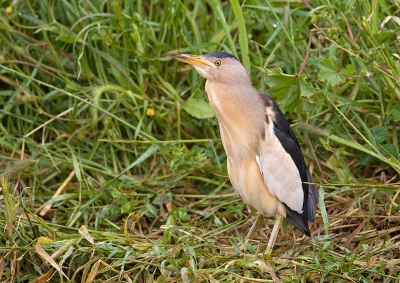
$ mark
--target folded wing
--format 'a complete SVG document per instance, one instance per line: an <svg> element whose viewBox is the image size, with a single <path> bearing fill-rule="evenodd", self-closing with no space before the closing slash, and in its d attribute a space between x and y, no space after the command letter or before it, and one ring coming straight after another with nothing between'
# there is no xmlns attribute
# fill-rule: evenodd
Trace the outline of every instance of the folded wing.
<svg viewBox="0 0 400 283"><path fill-rule="evenodd" d="M313 185L305 184L307 183L314 182L307 168L297 140L289 124L277 105L272 99L267 96L268 104L266 107L272 107L272 111L266 111L266 113L274 113L274 117L267 117L271 124L266 124L273 132L265 146L260 146L260 154L256 157L265 182L271 194L277 197L285 205L287 212L286 219L305 234L310 236L310 232L308 226L308 221L313 221L315 217L316 207L318 200L318 189Z"/></svg>

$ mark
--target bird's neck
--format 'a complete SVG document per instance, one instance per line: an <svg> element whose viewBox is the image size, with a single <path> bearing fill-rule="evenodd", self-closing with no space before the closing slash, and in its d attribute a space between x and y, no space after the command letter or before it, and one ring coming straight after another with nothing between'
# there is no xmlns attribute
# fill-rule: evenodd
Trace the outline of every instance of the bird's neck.
<svg viewBox="0 0 400 283"><path fill-rule="evenodd" d="M210 103L215 112L219 122L221 137L225 150L228 156L236 155L253 155L258 149L258 144L248 142L259 137L264 128L265 118L265 108L258 92L254 87L250 87L239 84L228 84L214 83L208 80L206 84L206 91L208 95Z"/></svg>

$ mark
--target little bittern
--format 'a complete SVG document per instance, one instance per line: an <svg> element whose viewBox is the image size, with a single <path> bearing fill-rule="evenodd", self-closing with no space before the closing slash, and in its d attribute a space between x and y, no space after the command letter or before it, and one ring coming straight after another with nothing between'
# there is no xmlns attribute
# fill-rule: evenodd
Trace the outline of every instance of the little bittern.
<svg viewBox="0 0 400 283"><path fill-rule="evenodd" d="M276 216L276 220L266 250L272 249L283 217L305 234L310 237L308 221L314 221L318 199L318 189L310 183L314 183L305 163L299 144L288 122L273 99L267 95L259 92L253 87L249 74L237 58L230 54L223 52L215 52L201 56L186 54L171 53L166 54L172 58L192 65L198 73L207 79L205 88L211 105L214 110L219 123L221 138L227 157L228 171L229 177L234 188L244 201L258 210L259 216L250 230L248 237L252 237L257 229L264 214Z"/></svg>

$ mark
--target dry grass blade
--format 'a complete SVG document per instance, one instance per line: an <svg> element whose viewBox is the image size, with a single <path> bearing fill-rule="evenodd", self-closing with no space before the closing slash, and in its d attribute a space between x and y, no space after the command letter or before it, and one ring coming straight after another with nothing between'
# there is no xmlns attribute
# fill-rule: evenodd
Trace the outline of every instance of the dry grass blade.
<svg viewBox="0 0 400 283"><path fill-rule="evenodd" d="M75 174L75 170L73 170L62 184L57 190L54 194L52 198L54 198L60 195L63 190L68 184L71 180ZM52 205L51 203L50 203L43 208L39 214L42 216L43 216L51 209Z"/></svg>
<svg viewBox="0 0 400 283"><path fill-rule="evenodd" d="M53 274L55 270L54 268L51 268L49 271L35 279L29 282L32 283L43 283L49 280Z"/></svg>
<svg viewBox="0 0 400 283"><path fill-rule="evenodd" d="M91 244L94 245L94 241L92 236L90 234L86 227L83 225L78 229L80 230L78 230L81 235Z"/></svg>
<svg viewBox="0 0 400 283"><path fill-rule="evenodd" d="M3 176L2 178L1 176L1 183L2 187L0 189L3 195L4 199L5 212L6 220L6 229L9 240L10 241L12 241L13 237L14 222L15 216L15 208L13 199L12 195L10 191L9 184L7 178Z"/></svg>
<svg viewBox="0 0 400 283"><path fill-rule="evenodd" d="M53 242L49 239L44 237L39 237L35 245L35 249L38 254L48 263L56 269L62 275L69 281L70 281L66 274L62 271L62 269L47 252L42 248L41 244L47 244L50 242L48 241Z"/></svg>

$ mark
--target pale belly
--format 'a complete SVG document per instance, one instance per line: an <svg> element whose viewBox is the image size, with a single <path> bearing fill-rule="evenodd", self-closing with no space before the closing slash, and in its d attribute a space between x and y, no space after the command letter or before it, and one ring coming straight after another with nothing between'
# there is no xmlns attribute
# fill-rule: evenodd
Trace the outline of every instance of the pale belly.
<svg viewBox="0 0 400 283"><path fill-rule="evenodd" d="M271 195L263 179L258 165L255 158L247 158L247 160L235 164L228 155L228 173L232 184L237 193L240 195L246 204L250 205L256 209L262 214L272 215L273 216L277 215L286 216L286 209L276 196Z"/></svg>

